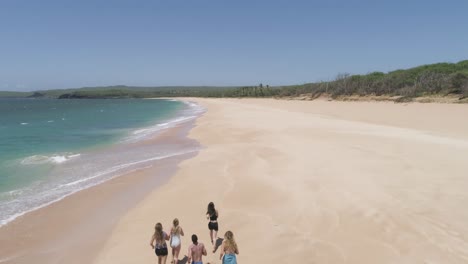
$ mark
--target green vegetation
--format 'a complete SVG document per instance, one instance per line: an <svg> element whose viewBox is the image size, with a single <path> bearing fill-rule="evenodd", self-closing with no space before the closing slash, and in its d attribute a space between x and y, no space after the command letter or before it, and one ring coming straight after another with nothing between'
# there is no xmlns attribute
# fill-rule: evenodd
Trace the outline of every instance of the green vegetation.
<svg viewBox="0 0 468 264"><path fill-rule="evenodd" d="M457 63L440 63L421 66L404 70L397 70L386 73L380 72L374 72L364 75L339 74L334 81L311 83L299 85L271 87L267 85L236 87L219 87L197 86L180 87L176 86L160 87L132 87L124 85L104 87L87 87L76 89L48 90L32 93L0 92L0 97L38 97L61 98L144 98L167 97L290 97L299 97L316 98L323 95L335 98L344 98L352 96L387 96L398 97L397 101L409 101L413 98L425 96L454 96L460 99L468 98L468 59Z"/></svg>
<svg viewBox="0 0 468 264"><path fill-rule="evenodd" d="M468 60L455 63L441 63L421 66L405 70L398 70L387 73L377 72L370 73L366 75L353 75L341 74L333 81L307 84L294 86L282 87L279 96L297 96L307 94L316 97L325 94L335 98L342 96L366 96L370 95L379 96L398 96L410 98L423 96L438 95L446 96L450 94L457 95L461 98L468 97Z"/></svg>
<svg viewBox="0 0 468 264"><path fill-rule="evenodd" d="M146 98L169 97L223 97L240 88L238 87L219 87L197 86L186 86L150 87L140 87L118 86L111 86L109 87L95 87L75 89L45 91L45 94L50 97L65 98Z"/></svg>

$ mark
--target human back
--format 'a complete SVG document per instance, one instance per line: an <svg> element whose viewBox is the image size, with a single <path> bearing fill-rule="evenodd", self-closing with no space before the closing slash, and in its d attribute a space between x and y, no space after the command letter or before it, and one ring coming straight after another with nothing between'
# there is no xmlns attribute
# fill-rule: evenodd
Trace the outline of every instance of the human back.
<svg viewBox="0 0 468 264"><path fill-rule="evenodd" d="M236 255L240 253L238 249L237 244L235 241L233 233L231 231L227 231L224 236L224 239L222 244L221 247L220 259L222 259L223 263L224 264L237 264L237 259Z"/></svg>
<svg viewBox="0 0 468 264"><path fill-rule="evenodd" d="M155 250L155 253L158 259L158 263L161 264L165 264L167 259L168 251L166 242L169 238L167 234L163 231L161 223L157 223L155 226L155 230L153 234L150 242L150 246Z"/></svg>
<svg viewBox="0 0 468 264"><path fill-rule="evenodd" d="M180 236L180 232L174 231L171 234L171 247L175 248L179 246L180 246L181 242Z"/></svg>
<svg viewBox="0 0 468 264"><path fill-rule="evenodd" d="M202 257L207 255L207 252L205 247L203 243L199 242L198 243L198 238L195 234L193 235L192 236L192 240L193 244L189 246L188 253L188 263L202 264Z"/></svg>
<svg viewBox="0 0 468 264"><path fill-rule="evenodd" d="M183 230L181 226L179 225L179 221L176 217L173 221L173 226L171 230L171 247L175 248L180 246L181 244L181 240L180 236L183 235Z"/></svg>
<svg viewBox="0 0 468 264"><path fill-rule="evenodd" d="M218 220L219 214L215 207L213 201L208 204L206 215L208 220L209 220L208 224L208 228L210 233L210 237L213 247L215 246L215 242L217 239L217 233L219 229ZM213 253L215 251L214 247L213 249Z"/></svg>
<svg viewBox="0 0 468 264"><path fill-rule="evenodd" d="M179 221L176 217L173 221L173 227L171 228L171 232L170 245L172 249L172 259L171 263L178 263L180 250L181 250L181 234L183 237L184 233L182 228L179 224Z"/></svg>

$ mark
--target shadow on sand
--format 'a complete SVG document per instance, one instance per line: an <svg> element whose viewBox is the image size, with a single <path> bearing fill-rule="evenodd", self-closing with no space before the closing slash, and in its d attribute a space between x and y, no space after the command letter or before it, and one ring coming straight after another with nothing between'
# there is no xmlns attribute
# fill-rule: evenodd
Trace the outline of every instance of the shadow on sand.
<svg viewBox="0 0 468 264"><path fill-rule="evenodd" d="M214 247L212 252L215 253L217 250L221 245L223 241L223 238L217 238L217 240L215 242Z"/></svg>
<svg viewBox="0 0 468 264"><path fill-rule="evenodd" d="M188 257L186 256L183 257L185 258L179 259L177 264L189 264L188 261Z"/></svg>

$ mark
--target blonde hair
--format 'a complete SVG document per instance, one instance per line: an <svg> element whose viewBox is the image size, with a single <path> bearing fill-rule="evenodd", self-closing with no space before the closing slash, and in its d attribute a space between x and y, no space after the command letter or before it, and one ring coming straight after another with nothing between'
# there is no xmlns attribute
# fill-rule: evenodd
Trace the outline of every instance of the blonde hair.
<svg viewBox="0 0 468 264"><path fill-rule="evenodd" d="M236 243L234 237L233 233L231 231L227 231L224 236L224 250L229 250L234 252L238 251L238 248Z"/></svg>
<svg viewBox="0 0 468 264"><path fill-rule="evenodd" d="M180 234L180 229L181 229L179 225L179 221L178 218L175 218L173 221L173 233L177 235Z"/></svg>
<svg viewBox="0 0 468 264"><path fill-rule="evenodd" d="M164 235L162 229L162 225L161 223L157 223L155 226L155 231L153 236L154 236L156 243L157 244L161 245L164 244Z"/></svg>

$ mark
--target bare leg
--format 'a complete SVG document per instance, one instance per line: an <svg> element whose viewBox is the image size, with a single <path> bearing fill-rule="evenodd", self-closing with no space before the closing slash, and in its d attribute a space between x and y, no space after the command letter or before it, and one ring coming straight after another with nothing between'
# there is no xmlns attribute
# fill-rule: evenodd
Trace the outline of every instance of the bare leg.
<svg viewBox="0 0 468 264"><path fill-rule="evenodd" d="M166 264L167 256L166 254L166 256L162 256L161 260L162 258L162 260L161 264Z"/></svg>
<svg viewBox="0 0 468 264"><path fill-rule="evenodd" d="M217 230L213 230L213 236L212 240L214 240L213 247L213 252L214 254L216 250L217 236L218 231Z"/></svg>
<svg viewBox="0 0 468 264"><path fill-rule="evenodd" d="M160 256L158 256L158 264L162 264L162 257Z"/></svg>
<svg viewBox="0 0 468 264"><path fill-rule="evenodd" d="M210 230L210 236L211 242L213 245L213 230Z"/></svg>
<svg viewBox="0 0 468 264"><path fill-rule="evenodd" d="M181 245L177 246L179 247L174 248L174 263L177 264L178 264L179 260L179 254L181 249Z"/></svg>
<svg viewBox="0 0 468 264"><path fill-rule="evenodd" d="M172 248L172 258L171 263L175 263L174 262L175 258L174 260L175 252L175 248L170 247Z"/></svg>

